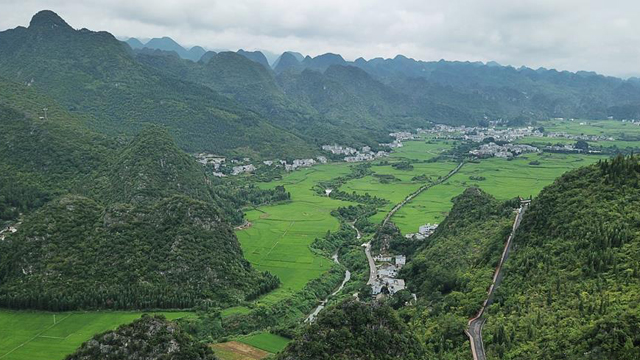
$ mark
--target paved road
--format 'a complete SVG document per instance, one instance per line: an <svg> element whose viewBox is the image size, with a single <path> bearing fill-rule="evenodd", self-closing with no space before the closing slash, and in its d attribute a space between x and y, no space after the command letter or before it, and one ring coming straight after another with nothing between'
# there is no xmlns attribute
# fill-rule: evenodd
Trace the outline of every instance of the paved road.
<svg viewBox="0 0 640 360"><path fill-rule="evenodd" d="M369 265L370 270L370 274L369 279L367 283L367 285L371 285L375 282L377 274L377 272L374 260L372 256L371 255L371 241L368 242L362 245L365 249L365 253L367 257Z"/></svg>
<svg viewBox="0 0 640 360"><path fill-rule="evenodd" d="M469 338L471 343L472 352L474 360L486 360L482 337L482 329L486 321L483 317L484 312L488 306L492 303L495 289L498 287L503 277L503 265L506 261L509 255L512 245L512 241L516 231L529 204L529 201L523 201L519 209L513 224L511 232L504 247L502 255L493 277L492 283L489 289L487 297L477 315L468 322L468 328L465 332Z"/></svg>

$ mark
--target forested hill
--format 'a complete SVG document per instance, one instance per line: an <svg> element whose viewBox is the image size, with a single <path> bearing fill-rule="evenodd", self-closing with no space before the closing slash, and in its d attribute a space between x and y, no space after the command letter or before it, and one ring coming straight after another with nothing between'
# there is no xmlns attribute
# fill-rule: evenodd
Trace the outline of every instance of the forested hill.
<svg viewBox="0 0 640 360"><path fill-rule="evenodd" d="M414 336L388 305L374 304L367 304L351 299L338 304L321 312L315 322L303 329L302 333L280 354L275 358L281 360L319 360L342 359L381 360L412 360L425 359L425 351L419 340Z"/></svg>
<svg viewBox="0 0 640 360"><path fill-rule="evenodd" d="M640 219L640 158L635 157L619 157L569 172L544 189L532 203L514 239L515 251L506 263L504 280L490 309L484 337L488 356L509 359L640 359Z"/></svg>
<svg viewBox="0 0 640 360"><path fill-rule="evenodd" d="M194 339L175 322L167 321L164 317L143 315L143 317L130 324L120 326L118 329L99 334L83 344L76 352L66 357L67 360L111 360L121 359L140 360L144 359L149 360L163 359L180 360L216 360L211 348L204 344L199 343Z"/></svg>
<svg viewBox="0 0 640 360"><path fill-rule="evenodd" d="M415 332L426 346L430 357L445 359L465 358L470 357L470 349L467 337L464 333L468 320L477 313L486 297L488 289L515 217L514 211L519 205L519 199L502 202L478 188L469 188L453 200L453 206L449 214L439 226L435 233L428 238L402 270L400 277L405 279L411 292L417 294L418 300L415 307L405 307L400 310L403 317L409 318Z"/></svg>
<svg viewBox="0 0 640 360"><path fill-rule="evenodd" d="M277 278L256 272L245 259L229 221L238 207L216 194L218 190L212 186L195 160L177 148L166 131L153 127L142 132L126 146L116 145L97 136L64 118L64 110L46 119L36 119L16 109L0 105L0 124L3 128L0 152L1 181L0 206L2 220L20 221L19 231L0 242L0 307L59 310L99 308L133 309L142 308L189 308L204 302L221 306L233 304L253 294L257 288L278 286ZM26 105L28 99L40 99L34 94L23 94Z"/></svg>
<svg viewBox="0 0 640 360"><path fill-rule="evenodd" d="M131 135L136 133L148 123L165 125L182 148L189 151L207 151L212 153L237 154L274 157L299 154L312 149L303 140L283 129L275 127L263 118L234 101L204 86L168 77L155 70L136 61L127 46L106 32L93 32L87 29L75 30L52 11L41 11L34 16L28 28L20 27L0 33L0 76L19 83L37 88L47 94L71 112L89 115L88 124L94 129L111 135L120 134Z"/></svg>

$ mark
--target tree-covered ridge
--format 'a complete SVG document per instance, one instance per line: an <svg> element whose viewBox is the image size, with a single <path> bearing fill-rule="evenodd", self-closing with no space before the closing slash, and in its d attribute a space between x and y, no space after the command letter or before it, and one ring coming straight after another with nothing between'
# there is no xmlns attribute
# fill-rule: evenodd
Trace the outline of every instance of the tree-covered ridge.
<svg viewBox="0 0 640 360"><path fill-rule="evenodd" d="M203 201L212 202L212 197L210 191L210 179L206 176L202 166L194 161L193 157L180 150L172 140L166 129L155 126L150 126L139 133L130 144L119 151L110 162L108 173L103 174L108 180L107 190L103 196L108 202L141 202L158 199L173 194L180 194Z"/></svg>
<svg viewBox="0 0 640 360"><path fill-rule="evenodd" d="M0 59L0 75L14 81L40 89L71 111L89 114L91 118L88 122L94 129L110 134L135 134L148 123L161 124L171 129L171 133L181 147L190 151L205 151L228 154L237 153L259 156L287 155L297 151L309 151L309 147L300 139L283 129L274 127L254 112L204 86L169 77L136 61L127 46L105 32L93 32L86 29L74 30L53 12L43 11L35 15L30 26L0 32L0 46L3 50L3 55Z"/></svg>
<svg viewBox="0 0 640 360"><path fill-rule="evenodd" d="M426 345L430 355L440 358L454 358L467 356L470 352L467 337L464 333L468 319L475 315L486 298L488 289L515 216L513 209L519 206L518 200L501 202L478 188L468 188L460 195L453 199L454 204L448 216L439 226L435 233L431 235L402 270L400 277L405 279L410 290L418 295L417 306L401 309L401 315L410 321L412 329Z"/></svg>
<svg viewBox="0 0 640 360"><path fill-rule="evenodd" d="M640 164L637 156L619 157L569 172L545 189L532 203L514 240L515 252L506 264L504 280L496 295L495 302L490 308L485 334L485 344L489 355L510 359L637 359L640 355L640 304L640 241L638 208L640 204Z"/></svg>
<svg viewBox="0 0 640 360"><path fill-rule="evenodd" d="M290 77L284 76L281 82L270 70L242 55L231 52L222 52L211 56L197 63L181 59L173 54L164 52L136 51L136 59L141 63L174 78L203 85L239 102L244 106L258 113L274 125L287 129L315 146L331 143L350 143L376 146L378 137L383 138L389 132L382 129L393 129L393 125L381 117L371 121L365 127L362 110L366 110L366 105L349 101L351 97L343 99L344 91L339 92L329 89L328 93L334 93L333 97L340 100L343 105L337 107L335 103L330 102L316 103L310 94L294 88L286 81ZM387 99L369 98L364 101L382 101L387 103ZM324 74L313 71L314 75L323 78ZM304 152L298 152L297 157L306 156ZM324 90L312 89L316 92ZM344 81L349 82L348 76Z"/></svg>
<svg viewBox="0 0 640 360"><path fill-rule="evenodd" d="M292 342L287 347L277 358L284 360L302 360L309 359L317 360L328 359L345 360L349 359L372 360L400 359L407 360L425 359L425 351L417 338L412 334L389 306L378 304L368 304L353 300L347 300L321 312L315 322L303 329L302 333Z"/></svg>
<svg viewBox="0 0 640 360"><path fill-rule="evenodd" d="M32 88L10 82L0 78L0 164L0 225L3 220L16 220L20 213L26 213L42 205L53 198L76 187L80 179L85 179L92 173L103 167L110 154L116 147L115 142L97 134L88 131L80 125L82 121L57 105L49 98L40 94ZM48 104L47 119L38 119L44 115L41 104Z"/></svg>
<svg viewBox="0 0 640 360"><path fill-rule="evenodd" d="M83 344L75 353L66 357L67 360L92 360L129 359L134 360L138 359L153 360L217 360L209 346L198 343L175 322L168 321L162 316L155 316L143 315L143 317L130 324L120 326L118 329L99 334Z"/></svg>
<svg viewBox="0 0 640 360"><path fill-rule="evenodd" d="M22 224L19 232L0 243L2 258L0 265L0 306L14 308L33 308L55 310L65 310L81 308L106 308L125 309L148 308L189 308L202 303L228 305L244 299L263 280L243 257L242 252L231 227L223 221L212 205L181 196L171 197L149 205L117 204L105 207L87 198L68 196L52 202L30 217Z"/></svg>
<svg viewBox="0 0 640 360"><path fill-rule="evenodd" d="M231 192L209 183L201 166L175 145L165 130L155 127L144 130L130 143L123 146L105 140L57 116L46 119L34 119L19 111L0 105L0 120L3 126L0 166L8 170L0 175L0 207L2 219L14 223L22 213L19 232L9 235L0 245L0 306L15 308L33 308L57 310L84 308L189 308L201 303L211 303L221 306L232 304L278 286L279 280L269 274L258 274L245 260L229 221L240 223L242 214L236 203L268 201L274 197L287 197L284 189L261 192L257 189Z"/></svg>

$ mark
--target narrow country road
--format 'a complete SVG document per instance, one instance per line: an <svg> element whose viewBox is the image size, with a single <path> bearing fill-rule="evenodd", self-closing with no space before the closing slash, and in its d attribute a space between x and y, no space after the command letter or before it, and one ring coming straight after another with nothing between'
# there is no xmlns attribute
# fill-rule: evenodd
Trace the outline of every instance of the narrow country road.
<svg viewBox="0 0 640 360"><path fill-rule="evenodd" d="M498 287L503 277L503 266L507 259L512 246L512 240L526 210L531 201L522 201L513 224L511 232L504 247L500 261L493 276L492 283L488 291L487 297L477 315L468 321L468 328L465 332L470 340L472 353L474 360L486 360L486 355L484 349L482 337L482 329L486 321L483 317L485 309L492 303L495 289Z"/></svg>
<svg viewBox="0 0 640 360"><path fill-rule="evenodd" d="M382 227L384 227L397 211L401 209L407 203L424 191L432 187L440 184L446 181L452 176L457 173L464 164L464 162L460 162L456 168L452 170L445 176L440 179L434 183L421 186L420 188L409 195L400 203L394 206L394 208L389 212L385 218L382 223Z"/></svg>
<svg viewBox="0 0 640 360"><path fill-rule="evenodd" d="M370 274L369 279L367 283L367 285L372 285L375 281L377 273L377 272L374 260L372 256L371 255L371 241L368 242L362 245L364 247L366 256L367 256L368 261L370 270Z"/></svg>
<svg viewBox="0 0 640 360"><path fill-rule="evenodd" d="M340 292L344 287L347 282L351 279L351 274L349 270L345 270L345 276L340 286L332 293L325 298L305 320L305 322L313 322L319 313L323 310L327 303L330 297L334 296ZM337 252L332 258L337 264L340 264Z"/></svg>

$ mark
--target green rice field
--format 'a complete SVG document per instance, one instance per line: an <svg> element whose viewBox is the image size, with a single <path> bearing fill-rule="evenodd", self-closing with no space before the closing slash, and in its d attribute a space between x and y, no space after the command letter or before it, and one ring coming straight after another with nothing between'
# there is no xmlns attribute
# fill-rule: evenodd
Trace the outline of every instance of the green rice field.
<svg viewBox="0 0 640 360"><path fill-rule="evenodd" d="M468 163L455 175L446 182L429 189L419 195L397 212L392 219L403 233L417 232L419 226L428 223L438 223L442 221L452 206L451 199L463 192L466 187L477 186L499 199L505 200L518 196L524 197L535 196L547 185L551 183L566 171L593 163L605 157L588 155L544 153L542 154L527 154L510 161L498 158L493 158L482 160L478 163ZM480 178L484 176L485 180L473 180L469 177ZM538 161L540 165L529 165L534 161Z"/></svg>
<svg viewBox="0 0 640 360"><path fill-rule="evenodd" d="M316 195L312 188L317 182L348 174L350 170L347 164L327 164L287 174L282 180L264 185L266 187L273 187L283 184L291 194L291 202L269 206L265 206L246 212L246 218L252 224L249 228L236 232L248 261L260 271L267 270L281 278L282 285L274 291L260 298L261 303L273 303L303 288L309 281L318 277L332 267L332 261L325 257L312 253L309 246L317 237L322 237L329 230L333 231L339 229L339 221L329 213L334 209L349 203Z"/></svg>
<svg viewBox="0 0 640 360"><path fill-rule="evenodd" d="M51 360L64 359L66 355L72 353L84 342L90 339L96 334L115 329L120 325L129 323L141 316L144 312L64 312L60 313L1 310L0 315L0 360ZM170 320L193 315L189 312L161 312Z"/></svg>
<svg viewBox="0 0 640 360"><path fill-rule="evenodd" d="M317 195L312 189L317 183L350 173L349 164L331 163L286 174L281 180L259 184L263 189L283 185L291 195L291 201L257 208L246 212L246 217L252 226L236 232L247 260L259 271L267 270L281 278L282 286L257 300L259 304L268 305L290 296L330 269L333 263L330 259L312 252L309 246L316 238L338 229L340 222L329 213L336 208L353 204ZM401 209L392 219L404 233L416 232L421 224L442 222L452 205L451 200L469 186L478 186L499 199L535 196L548 184L568 170L594 163L605 156L542 153L524 155L512 160L493 158L465 164L460 171L444 183L426 190ZM143 312L69 312L61 313L14 311L0 311L0 360L62 359L95 334L109 330L140 317ZM371 221L380 222L391 208L420 187L445 175L458 165L454 161L426 162L455 145L455 141L417 140L405 142L405 146L397 149L390 157L373 161L371 169L375 174L349 181L340 188L344 191L368 194L389 200L389 204L381 208ZM640 134L640 127L626 123L594 122L582 126L564 121L551 121L543 124L546 130L599 135L624 131L630 134ZM262 332L234 339L273 354L280 351L287 345L287 339L266 332ZM223 310L222 317L251 312L250 308L240 306ZM187 312L163 312L170 319L193 315ZM410 162L413 168L402 170L391 166L401 162ZM633 141L616 141L622 145ZM564 139L551 139L556 143Z"/></svg>

